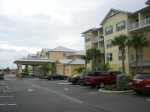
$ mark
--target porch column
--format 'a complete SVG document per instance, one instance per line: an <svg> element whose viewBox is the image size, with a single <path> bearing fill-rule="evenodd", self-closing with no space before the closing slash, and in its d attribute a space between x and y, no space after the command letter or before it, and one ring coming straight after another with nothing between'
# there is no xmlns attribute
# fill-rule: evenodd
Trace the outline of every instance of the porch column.
<svg viewBox="0 0 150 112"><path fill-rule="evenodd" d="M100 49L100 45L99 43L100 37L100 33L98 29L98 49Z"/></svg>
<svg viewBox="0 0 150 112"><path fill-rule="evenodd" d="M140 28L141 26L141 22L142 18L141 17L141 13L138 13L139 25Z"/></svg>
<svg viewBox="0 0 150 112"><path fill-rule="evenodd" d="M17 72L16 76L19 77L21 77L22 69L22 64L17 64Z"/></svg>

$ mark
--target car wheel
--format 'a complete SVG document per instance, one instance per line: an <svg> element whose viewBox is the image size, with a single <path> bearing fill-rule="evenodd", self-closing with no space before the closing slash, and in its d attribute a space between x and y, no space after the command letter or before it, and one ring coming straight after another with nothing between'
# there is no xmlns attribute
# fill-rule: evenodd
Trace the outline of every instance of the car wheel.
<svg viewBox="0 0 150 112"><path fill-rule="evenodd" d="M104 83L102 82L97 86L98 90L100 88L104 88Z"/></svg>
<svg viewBox="0 0 150 112"><path fill-rule="evenodd" d="M134 91L139 95L143 94L142 93L141 91L135 90Z"/></svg>

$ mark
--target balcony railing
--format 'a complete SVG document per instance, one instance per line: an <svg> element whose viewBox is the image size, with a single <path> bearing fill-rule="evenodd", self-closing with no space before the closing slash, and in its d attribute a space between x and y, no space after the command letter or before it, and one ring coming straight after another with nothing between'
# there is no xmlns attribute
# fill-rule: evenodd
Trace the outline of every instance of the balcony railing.
<svg viewBox="0 0 150 112"><path fill-rule="evenodd" d="M134 23L130 23L128 26L128 29L129 31L135 29L139 27L139 23L137 22L132 22Z"/></svg>
<svg viewBox="0 0 150 112"><path fill-rule="evenodd" d="M140 21L142 22L138 23L140 22L134 22L129 24L128 26L128 30L131 31L141 28L146 27L144 26L150 25L150 17L146 18Z"/></svg>
<svg viewBox="0 0 150 112"><path fill-rule="evenodd" d="M103 38L102 37L98 38L100 37L96 37L93 39L93 43L96 43L100 41L103 41Z"/></svg>
<svg viewBox="0 0 150 112"><path fill-rule="evenodd" d="M149 18L145 18L145 19L141 21L141 26L149 25L150 23L150 16Z"/></svg>

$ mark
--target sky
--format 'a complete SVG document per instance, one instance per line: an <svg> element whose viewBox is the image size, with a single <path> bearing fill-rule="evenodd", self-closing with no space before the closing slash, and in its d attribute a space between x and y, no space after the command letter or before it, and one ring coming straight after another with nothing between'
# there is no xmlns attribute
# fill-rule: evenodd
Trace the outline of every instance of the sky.
<svg viewBox="0 0 150 112"><path fill-rule="evenodd" d="M10 67L11 68L15 67L13 63L14 60L19 58L24 57L30 53L35 53L43 48L54 48L60 45L70 48L80 50L84 50L84 38L80 36L82 32L91 28L98 27L102 20L106 15L111 8L119 9L133 12L143 7L144 7L145 0L0 0L0 68Z"/></svg>

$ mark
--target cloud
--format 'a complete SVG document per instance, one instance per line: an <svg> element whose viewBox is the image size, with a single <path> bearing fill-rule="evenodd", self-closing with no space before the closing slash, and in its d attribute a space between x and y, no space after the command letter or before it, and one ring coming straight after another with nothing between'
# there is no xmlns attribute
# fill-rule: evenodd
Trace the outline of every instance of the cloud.
<svg viewBox="0 0 150 112"><path fill-rule="evenodd" d="M1 65L9 66L9 60L15 59L24 54L33 53L42 48L53 48L59 45L63 45L70 48L75 49L84 49L84 39L81 35L81 32L93 27L98 27L101 21L108 12L110 8L114 8L131 11L134 11L144 6L144 1L140 0L82 0L0 0L0 51L4 51L0 53L0 61ZM4 53L8 54L5 60L6 61L2 60ZM133 4L137 4L134 6L133 8Z"/></svg>

